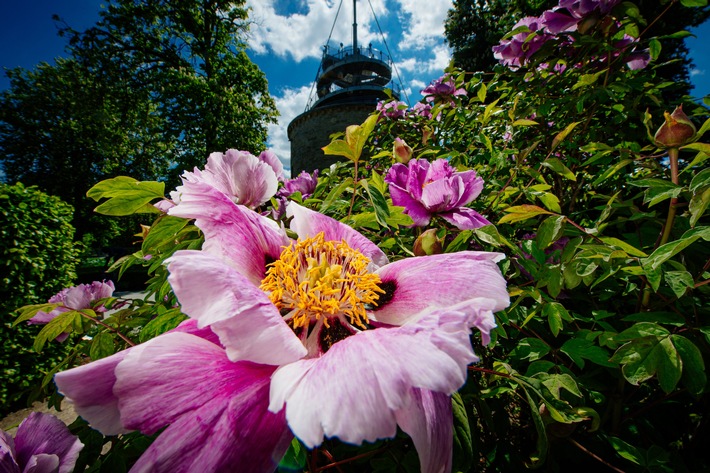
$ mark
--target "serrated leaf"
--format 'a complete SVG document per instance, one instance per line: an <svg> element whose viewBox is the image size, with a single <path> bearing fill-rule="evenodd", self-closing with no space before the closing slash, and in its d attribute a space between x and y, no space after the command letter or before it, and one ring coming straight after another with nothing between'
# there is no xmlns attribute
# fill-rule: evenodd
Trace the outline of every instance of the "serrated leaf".
<svg viewBox="0 0 710 473"><path fill-rule="evenodd" d="M573 122L568 125L565 129L557 134L553 140L551 147L552 152L569 134L580 122ZM570 174L574 175L570 171ZM572 180L575 180L573 176ZM549 159L546 161L550 161Z"/></svg>
<svg viewBox="0 0 710 473"><path fill-rule="evenodd" d="M525 204L524 205L509 207L503 210L508 213L500 219L498 223L500 224L505 223L510 223L524 220L545 214L552 215L553 213L535 205Z"/></svg>

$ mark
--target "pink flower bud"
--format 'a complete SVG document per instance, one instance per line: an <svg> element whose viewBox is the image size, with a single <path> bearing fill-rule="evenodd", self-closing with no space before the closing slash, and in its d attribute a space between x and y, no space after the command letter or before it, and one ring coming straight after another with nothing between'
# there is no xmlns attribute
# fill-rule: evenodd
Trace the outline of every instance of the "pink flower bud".
<svg viewBox="0 0 710 473"><path fill-rule="evenodd" d="M686 114L682 111L682 106L678 106L671 114L664 112L665 122L658 130L654 137L654 141L657 146L664 148L677 148L686 144L690 143L695 136L696 132L696 128Z"/></svg>
<svg viewBox="0 0 710 473"><path fill-rule="evenodd" d="M413 152L411 147L407 145L405 141L399 138L395 138L393 150L393 155L395 160L400 163L405 164L411 159Z"/></svg>

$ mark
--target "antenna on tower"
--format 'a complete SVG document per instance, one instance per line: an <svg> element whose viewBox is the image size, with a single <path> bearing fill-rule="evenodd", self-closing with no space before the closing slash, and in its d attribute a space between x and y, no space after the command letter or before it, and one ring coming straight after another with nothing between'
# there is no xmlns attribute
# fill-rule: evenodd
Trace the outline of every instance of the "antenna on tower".
<svg viewBox="0 0 710 473"><path fill-rule="evenodd" d="M356 0L353 0L353 50L356 54L358 49L357 34L357 19Z"/></svg>

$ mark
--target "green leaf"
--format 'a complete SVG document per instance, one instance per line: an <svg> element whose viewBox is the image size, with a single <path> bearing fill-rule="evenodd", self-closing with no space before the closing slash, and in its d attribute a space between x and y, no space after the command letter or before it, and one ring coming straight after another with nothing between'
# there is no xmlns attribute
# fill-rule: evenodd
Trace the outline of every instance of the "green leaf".
<svg viewBox="0 0 710 473"><path fill-rule="evenodd" d="M698 221L705 213L710 203L710 186L701 192L695 193L691 198L689 205L689 211L691 216L690 221L690 226L694 228Z"/></svg>
<svg viewBox="0 0 710 473"><path fill-rule="evenodd" d="M682 373L682 361L669 336L658 336L651 335L634 339L619 348L613 356L611 360L622 364L622 373L628 382L634 385L638 385L656 375L662 390L667 393L671 392L680 380Z"/></svg>
<svg viewBox="0 0 710 473"><path fill-rule="evenodd" d="M621 457L632 462L633 463L638 465L642 465L643 459L643 455L638 449L631 445L618 438L612 436L608 436L607 438L614 449Z"/></svg>
<svg viewBox="0 0 710 473"><path fill-rule="evenodd" d="M532 362L543 357L550 352L551 348L550 346L541 340L536 338L525 338L519 341L514 351L515 356L520 359L527 359Z"/></svg>
<svg viewBox="0 0 710 473"><path fill-rule="evenodd" d="M547 158L542 164L542 166L549 168L558 174L572 181L576 181L576 177L572 171L568 168L557 158Z"/></svg>
<svg viewBox="0 0 710 473"><path fill-rule="evenodd" d="M542 311L543 315L547 317L551 332L556 338L563 326L563 320L571 321L572 320L569 314L563 305L557 302L549 302L544 305Z"/></svg>
<svg viewBox="0 0 710 473"><path fill-rule="evenodd" d="M469 471L474 461L474 456L473 443L469 419L464 402L459 393L456 392L452 394L452 405L454 433L453 450L453 466L452 471L456 472Z"/></svg>
<svg viewBox="0 0 710 473"><path fill-rule="evenodd" d="M109 200L96 207L95 211L104 215L121 216L130 215L135 213L158 212L156 208L148 204L154 200L163 198L165 184L161 182L147 181L141 182L127 176L120 176L115 178L102 181L98 183L87 192L87 196L97 201L105 198Z"/></svg>
<svg viewBox="0 0 710 473"><path fill-rule="evenodd" d="M61 303L44 303L42 304L29 305L21 307L16 310L19 314L13 323L13 326L16 326L20 323L28 320L35 316L40 311L48 313L63 304Z"/></svg>
<svg viewBox="0 0 710 473"><path fill-rule="evenodd" d="M547 455L548 449L547 433L546 432L545 425L540 414L539 408L537 404L533 399L524 385L523 388L527 401L530 407L530 411L536 430L537 435L536 444L536 450L530 457L528 467L533 468L540 466L544 463Z"/></svg>
<svg viewBox="0 0 710 473"><path fill-rule="evenodd" d="M572 122L562 131L557 134L553 140L551 147L551 151L553 151L569 134L580 122ZM572 180L576 180L571 172L568 173L572 175ZM549 159L545 161L551 161ZM565 169L569 170L565 166Z"/></svg>
<svg viewBox="0 0 710 473"><path fill-rule="evenodd" d="M552 216L545 219L539 226L535 239L538 244L539 248L544 249L546 248L559 239L562 235L564 229L564 225L566 221L566 217L562 216Z"/></svg>
<svg viewBox="0 0 710 473"><path fill-rule="evenodd" d="M656 323L640 322L625 330L618 334L614 339L618 342L623 342L650 336L657 336L661 337L669 335L669 331L665 328L658 325Z"/></svg>
<svg viewBox="0 0 710 473"><path fill-rule="evenodd" d="M526 205L515 206L504 209L508 214L504 216L499 220L498 224L516 222L535 217L539 215L546 214L551 215L551 212L535 205L525 204Z"/></svg>
<svg viewBox="0 0 710 473"><path fill-rule="evenodd" d="M352 177L348 177L339 184L332 189L322 203L319 209L319 213L326 213L334 205L336 201L348 187L353 187L353 181Z"/></svg>
<svg viewBox="0 0 710 473"><path fill-rule="evenodd" d="M616 247L621 249L631 256L642 257L647 257L648 255L642 251L636 248L628 243L613 237L601 237L601 240L605 243L610 246Z"/></svg>
<svg viewBox="0 0 710 473"><path fill-rule="evenodd" d="M81 316L77 311L71 310L60 314L45 325L36 337L33 347L36 352L41 352L47 341L51 341L63 333L67 333L71 332L76 323L81 323Z"/></svg>
<svg viewBox="0 0 710 473"><path fill-rule="evenodd" d="M681 0L681 4L686 7L704 7L708 5L708 0Z"/></svg>
<svg viewBox="0 0 710 473"><path fill-rule="evenodd" d="M631 185L639 187L648 187L644 195L644 203L649 203L649 207L669 198L677 197L682 191L683 187L677 185L669 181L661 179L642 179L644 180L632 181L630 183Z"/></svg>
<svg viewBox="0 0 710 473"><path fill-rule="evenodd" d="M710 186L710 168L706 168L695 175L691 181L689 188L691 192L695 192L700 189Z"/></svg>
<svg viewBox="0 0 710 473"><path fill-rule="evenodd" d="M471 238L473 234L473 230L465 230L460 232L452 242L448 244L445 250L445 253L451 253L455 252L460 251L468 247L468 243Z"/></svg>
<svg viewBox="0 0 710 473"><path fill-rule="evenodd" d="M646 269L648 268L652 270L656 269L663 263L689 246L697 240L701 238L706 241L710 240L710 227L699 227L688 231L678 240L664 244L655 250L649 257L642 260L642 266Z"/></svg>
<svg viewBox="0 0 710 473"><path fill-rule="evenodd" d="M514 121L513 120L512 126L516 127L517 126L534 126L539 125L539 123L533 120L527 119L518 119Z"/></svg>
<svg viewBox="0 0 710 473"><path fill-rule="evenodd" d="M156 221L151 227L142 245L142 251L146 254L151 254L156 250L167 245L173 245L178 234L189 222L189 220L182 218L170 216L163 216Z"/></svg>
<svg viewBox="0 0 710 473"><path fill-rule="evenodd" d="M615 174L620 170L629 164L633 163L633 160L629 159L624 159L619 162L615 165L609 168L596 178L593 183L595 186L605 181Z"/></svg>
<svg viewBox="0 0 710 473"><path fill-rule="evenodd" d="M187 316L182 313L178 308L173 308L159 315L153 319L143 327L140 333L140 341L144 342L152 338L176 327L183 321L187 319Z"/></svg>
<svg viewBox="0 0 710 473"><path fill-rule="evenodd" d="M609 355L606 350L597 345L592 341L581 338L575 338L569 340L562 345L560 351L566 354L582 370L585 365L585 359L597 364L602 366L613 367L617 365L609 360Z"/></svg>
<svg viewBox="0 0 710 473"><path fill-rule="evenodd" d="M354 156L353 151L346 141L341 139L337 139L332 141L322 149L325 155L329 155L342 156L354 162Z"/></svg>
<svg viewBox="0 0 710 473"><path fill-rule="evenodd" d="M94 361L114 354L115 350L114 335L108 332L101 332L93 337L89 354L92 361Z"/></svg>
<svg viewBox="0 0 710 473"><path fill-rule="evenodd" d="M710 155L710 144L705 143L701 143L695 142L697 143L691 143L680 148L682 150L695 150L703 153L707 155Z"/></svg>
<svg viewBox="0 0 710 473"><path fill-rule="evenodd" d="M387 201L376 185L371 185L371 183L364 179L359 182L366 190L370 198L370 201L373 206L378 223L388 229L387 219L390 215Z"/></svg>
<svg viewBox="0 0 710 473"><path fill-rule="evenodd" d="M661 42L656 39L651 39L649 42L649 52L652 59L655 60L659 57L662 48L661 47Z"/></svg>
<svg viewBox="0 0 710 473"><path fill-rule="evenodd" d="M284 456L281 460L278 466L277 473L281 473L301 471L305 467L307 460L307 451L305 447L301 445L300 441L298 439L294 438Z"/></svg>
<svg viewBox="0 0 710 473"><path fill-rule="evenodd" d="M560 390L563 389L576 397L583 398L583 396L575 380L568 374L556 374L540 373L542 382L558 400L560 397Z"/></svg>
<svg viewBox="0 0 710 473"><path fill-rule="evenodd" d="M605 69L593 74L587 74L581 75L578 81L572 88L572 91L582 87L586 87L592 85L597 81L599 77L606 73L606 69Z"/></svg>
<svg viewBox="0 0 710 473"><path fill-rule="evenodd" d="M664 275L666 281L676 296L678 298L682 297L686 292L688 288L693 288L694 282L692 275L686 271L668 271L664 273Z"/></svg>
<svg viewBox="0 0 710 473"><path fill-rule="evenodd" d="M487 88L485 84L481 82L480 86L477 91L477 97L480 101L481 103L485 103L486 93L487 95Z"/></svg>
<svg viewBox="0 0 710 473"><path fill-rule="evenodd" d="M681 379L683 384L692 394L697 395L702 394L707 383L707 379L704 362L702 354L695 344L686 338L682 336L674 334L671 339L682 360L683 372Z"/></svg>

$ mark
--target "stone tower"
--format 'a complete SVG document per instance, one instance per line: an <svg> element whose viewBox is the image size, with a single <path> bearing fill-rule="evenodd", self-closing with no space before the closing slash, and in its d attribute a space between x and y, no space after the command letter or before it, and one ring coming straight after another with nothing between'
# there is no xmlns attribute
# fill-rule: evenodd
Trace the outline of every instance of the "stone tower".
<svg viewBox="0 0 710 473"><path fill-rule="evenodd" d="M376 107L377 102L388 97L385 89L389 87L394 98L399 98L399 93L390 83L392 79L392 61L388 55L381 51L372 48L371 44L362 48L357 41L356 1L353 0L354 20L353 25L353 43L351 47L332 48L328 45L324 46L322 59L314 86L316 93L310 100L305 112L297 116L289 125L287 131L291 146L291 175L295 176L303 170L310 172L327 167L343 158L336 156L326 156L321 148L330 142L330 135L337 132L344 132L348 125L361 124Z"/></svg>

